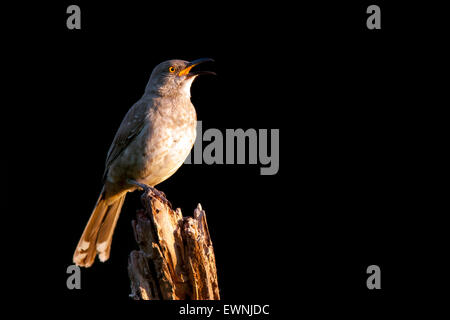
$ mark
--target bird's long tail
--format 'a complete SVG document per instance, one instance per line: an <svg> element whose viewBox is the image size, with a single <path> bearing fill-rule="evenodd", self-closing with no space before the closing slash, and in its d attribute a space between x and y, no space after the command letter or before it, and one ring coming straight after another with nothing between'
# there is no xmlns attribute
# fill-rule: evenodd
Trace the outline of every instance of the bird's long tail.
<svg viewBox="0 0 450 320"><path fill-rule="evenodd" d="M98 254L100 261L104 262L109 258L113 233L126 195L126 192L114 202L110 204L107 203L104 197L104 189L103 189L94 209L77 246L73 258L73 262L79 266L90 267L94 262L96 254Z"/></svg>

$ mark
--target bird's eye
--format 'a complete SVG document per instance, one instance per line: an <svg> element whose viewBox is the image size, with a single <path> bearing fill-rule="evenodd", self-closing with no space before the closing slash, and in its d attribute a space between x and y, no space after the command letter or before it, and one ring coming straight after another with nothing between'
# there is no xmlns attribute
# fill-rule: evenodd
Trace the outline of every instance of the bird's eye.
<svg viewBox="0 0 450 320"><path fill-rule="evenodd" d="M171 73L175 72L175 67L174 66L170 66L169 68L169 72Z"/></svg>

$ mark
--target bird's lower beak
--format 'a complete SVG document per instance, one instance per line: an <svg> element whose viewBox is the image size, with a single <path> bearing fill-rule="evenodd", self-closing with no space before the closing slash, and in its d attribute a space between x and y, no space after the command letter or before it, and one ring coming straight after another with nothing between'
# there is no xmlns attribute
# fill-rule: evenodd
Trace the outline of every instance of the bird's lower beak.
<svg viewBox="0 0 450 320"><path fill-rule="evenodd" d="M187 64L187 66L178 73L178 76L188 76L188 77L206 74L208 74L217 75L213 72L209 71L191 71L192 68L202 63L207 62L214 62L214 60L210 58L200 58L202 59L197 59Z"/></svg>

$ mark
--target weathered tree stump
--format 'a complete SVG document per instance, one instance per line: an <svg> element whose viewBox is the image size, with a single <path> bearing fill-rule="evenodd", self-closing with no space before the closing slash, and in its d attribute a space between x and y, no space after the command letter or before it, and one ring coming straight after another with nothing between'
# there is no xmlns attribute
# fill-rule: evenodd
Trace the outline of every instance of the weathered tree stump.
<svg viewBox="0 0 450 320"><path fill-rule="evenodd" d="M168 206L153 198L145 191L141 198L145 209L136 211L136 219L132 223L135 239L140 249L132 251L129 256L128 269L131 285L131 292L130 297L136 300L220 300L214 252L206 219L206 215L200 204L195 208L193 217L183 217L179 208L175 211Z"/></svg>

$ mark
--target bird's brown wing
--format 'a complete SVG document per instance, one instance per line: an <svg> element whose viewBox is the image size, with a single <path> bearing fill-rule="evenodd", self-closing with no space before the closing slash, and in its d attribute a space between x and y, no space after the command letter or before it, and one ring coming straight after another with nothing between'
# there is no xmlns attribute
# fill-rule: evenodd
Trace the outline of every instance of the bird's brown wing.
<svg viewBox="0 0 450 320"><path fill-rule="evenodd" d="M109 169L112 163L125 149L130 143L141 131L145 124L145 120L147 116L147 110L149 105L149 101L138 101L127 113L124 118L114 138L107 155L103 180L105 180Z"/></svg>

